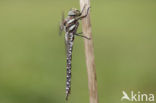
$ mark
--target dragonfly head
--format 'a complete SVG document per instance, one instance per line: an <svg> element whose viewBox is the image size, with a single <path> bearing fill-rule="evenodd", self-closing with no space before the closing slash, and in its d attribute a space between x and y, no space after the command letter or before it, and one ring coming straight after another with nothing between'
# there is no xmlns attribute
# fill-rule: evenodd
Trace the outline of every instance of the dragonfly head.
<svg viewBox="0 0 156 103"><path fill-rule="evenodd" d="M78 9L74 8L73 8L68 12L68 16L75 16L76 17L81 15L80 11Z"/></svg>

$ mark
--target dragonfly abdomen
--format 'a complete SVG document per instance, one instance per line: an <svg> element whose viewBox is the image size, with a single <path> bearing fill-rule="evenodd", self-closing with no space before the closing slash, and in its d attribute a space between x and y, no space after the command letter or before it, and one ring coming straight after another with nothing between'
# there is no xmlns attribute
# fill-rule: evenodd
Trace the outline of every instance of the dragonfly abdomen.
<svg viewBox="0 0 156 103"><path fill-rule="evenodd" d="M71 85L71 70L72 64L71 66L72 62L72 51L73 47L74 35L76 32L79 24L77 20L74 18L70 19L72 18L68 19L65 26L66 34L65 36L67 48L67 73L66 88L66 101L68 98L69 93L70 95Z"/></svg>
<svg viewBox="0 0 156 103"><path fill-rule="evenodd" d="M69 93L70 95L71 85L71 68L72 54L73 45L74 35L71 33L67 33L66 36L67 41L68 39L67 44L67 75L66 79L67 77L66 84L66 101L68 98Z"/></svg>

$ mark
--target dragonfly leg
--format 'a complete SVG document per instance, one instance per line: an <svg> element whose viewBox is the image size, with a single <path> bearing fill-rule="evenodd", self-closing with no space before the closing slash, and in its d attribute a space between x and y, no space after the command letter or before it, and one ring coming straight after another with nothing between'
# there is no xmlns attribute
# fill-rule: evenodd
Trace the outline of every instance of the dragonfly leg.
<svg viewBox="0 0 156 103"><path fill-rule="evenodd" d="M74 34L74 35L82 37L89 40L92 39L86 36L82 35L79 35L84 33L82 32L78 33Z"/></svg>
<svg viewBox="0 0 156 103"><path fill-rule="evenodd" d="M77 20L79 20L85 18L88 14L91 7L88 7L87 12L86 14L77 18Z"/></svg>
<svg viewBox="0 0 156 103"><path fill-rule="evenodd" d="M81 15L83 13L86 6L86 4L85 4L81 12Z"/></svg>

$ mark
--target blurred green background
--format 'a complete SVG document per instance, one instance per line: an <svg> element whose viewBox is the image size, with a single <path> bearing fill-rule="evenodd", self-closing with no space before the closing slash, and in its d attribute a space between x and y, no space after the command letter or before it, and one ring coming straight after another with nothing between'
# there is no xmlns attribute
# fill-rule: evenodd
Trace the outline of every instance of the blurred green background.
<svg viewBox="0 0 156 103"><path fill-rule="evenodd" d="M68 10L73 7L79 8L79 1L77 0L26 0L0 0L0 103L65 103L65 94L66 66L64 41L64 37L58 36L58 26L63 9L66 14ZM93 36L95 52L96 69L97 73L98 87L99 103L121 103L122 91L124 90L128 93L132 90L136 92L140 91L142 93L151 93L156 94L156 0L91 0L91 16ZM84 51L84 43L82 38L76 36L73 54L72 71L72 92L67 103L89 103L88 88L87 76ZM78 31L82 31L80 26ZM123 103L131 103L126 101Z"/></svg>

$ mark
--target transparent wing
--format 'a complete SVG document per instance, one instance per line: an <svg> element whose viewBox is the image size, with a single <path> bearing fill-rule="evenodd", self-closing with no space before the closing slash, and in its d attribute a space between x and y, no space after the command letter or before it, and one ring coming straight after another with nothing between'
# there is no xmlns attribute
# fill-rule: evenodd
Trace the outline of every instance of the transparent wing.
<svg viewBox="0 0 156 103"><path fill-rule="evenodd" d="M63 10L62 15L59 28L59 35L61 35L64 28L64 12Z"/></svg>

